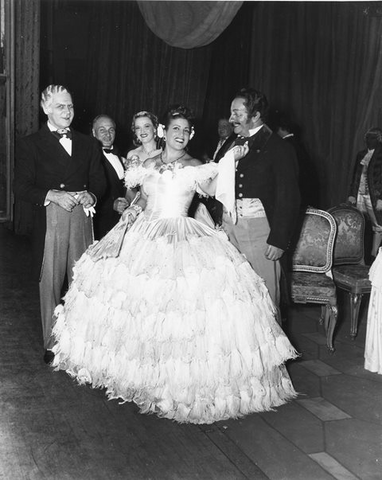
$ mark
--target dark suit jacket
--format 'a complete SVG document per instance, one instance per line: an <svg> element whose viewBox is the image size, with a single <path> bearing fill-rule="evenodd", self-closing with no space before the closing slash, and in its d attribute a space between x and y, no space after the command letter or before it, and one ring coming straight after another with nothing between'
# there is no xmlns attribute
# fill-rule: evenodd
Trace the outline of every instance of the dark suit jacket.
<svg viewBox="0 0 382 480"><path fill-rule="evenodd" d="M113 209L113 202L119 197L125 197L124 179L120 180L115 170L104 154L102 156L102 162L107 183L106 190L101 200L97 203L96 210L96 214L94 218L94 227L95 239L100 239L117 224L121 217L121 215ZM116 151L116 153L122 165L122 162Z"/></svg>
<svg viewBox="0 0 382 480"><path fill-rule="evenodd" d="M34 271L38 275L40 271L42 262L46 228L46 208L44 202L48 191L52 189L72 192L86 190L92 193L99 199L105 190L106 184L104 173L101 162L101 153L97 141L91 137L72 130L72 156L69 156L63 147L45 124L38 132L18 140L17 144L16 153L14 192L17 197L33 204L33 231Z"/></svg>
<svg viewBox="0 0 382 480"><path fill-rule="evenodd" d="M300 208L300 197L298 183L298 169L296 156L292 147L270 130L266 124L247 141L250 149L248 154L237 163L236 180L235 190L237 199L244 198L259 198L264 207L270 227L270 233L266 243L282 249L287 249L293 233Z"/></svg>

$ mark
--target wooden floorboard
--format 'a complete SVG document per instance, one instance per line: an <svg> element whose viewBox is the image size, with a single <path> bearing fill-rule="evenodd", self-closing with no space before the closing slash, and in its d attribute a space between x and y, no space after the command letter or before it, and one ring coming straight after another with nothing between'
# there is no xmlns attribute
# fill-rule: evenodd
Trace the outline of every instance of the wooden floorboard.
<svg viewBox="0 0 382 480"><path fill-rule="evenodd" d="M108 479L139 480L264 480L268 478L224 433L224 429L217 425L211 426L182 425L150 415L140 415L135 405L130 403L120 404L117 400L108 401L104 391L86 386L78 386L65 372L55 372L43 363L37 287L29 278L30 264L30 246L27 238L16 236L0 224L0 478L7 480L104 480Z"/></svg>

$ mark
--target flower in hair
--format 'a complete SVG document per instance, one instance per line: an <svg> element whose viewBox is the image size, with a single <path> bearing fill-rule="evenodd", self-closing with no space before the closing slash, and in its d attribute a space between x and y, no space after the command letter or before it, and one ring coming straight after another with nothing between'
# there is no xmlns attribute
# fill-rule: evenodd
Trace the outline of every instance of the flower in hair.
<svg viewBox="0 0 382 480"><path fill-rule="evenodd" d="M164 125L160 123L159 122L157 129L157 135L159 138L163 138L164 136Z"/></svg>

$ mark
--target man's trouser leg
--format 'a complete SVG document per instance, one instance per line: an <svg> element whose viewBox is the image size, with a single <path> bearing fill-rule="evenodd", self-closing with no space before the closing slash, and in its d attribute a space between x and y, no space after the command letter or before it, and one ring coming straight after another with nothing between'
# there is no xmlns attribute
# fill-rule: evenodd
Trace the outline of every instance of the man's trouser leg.
<svg viewBox="0 0 382 480"><path fill-rule="evenodd" d="M52 336L53 318L53 313L56 306L60 303L61 299L62 289L66 274L70 283L72 276L72 269L74 262L78 260L87 247L92 241L93 237L92 228L92 220L85 215L82 206L75 207L71 213L54 204L50 204L46 207L47 223L43 261L39 285L40 295L40 303L44 345L44 349L51 349L54 344L54 340Z"/></svg>
<svg viewBox="0 0 382 480"><path fill-rule="evenodd" d="M229 216L224 213L223 220L223 227L227 234L231 242L246 258L256 273L263 278L268 289L270 296L278 309L280 302L280 281L281 269L279 261L273 261L269 260L264 256L268 245L266 241L270 231L269 224L266 217L252 218L245 217L243 218L238 218L237 224L233 224Z"/></svg>

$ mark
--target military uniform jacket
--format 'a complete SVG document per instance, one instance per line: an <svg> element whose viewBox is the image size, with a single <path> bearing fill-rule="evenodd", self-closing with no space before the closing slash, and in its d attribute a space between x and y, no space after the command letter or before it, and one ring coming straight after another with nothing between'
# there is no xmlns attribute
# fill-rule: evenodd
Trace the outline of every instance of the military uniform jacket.
<svg viewBox="0 0 382 480"><path fill-rule="evenodd" d="M259 198L263 205L270 227L270 233L266 243L286 250L291 239L300 208L300 197L298 183L298 166L296 156L292 147L285 142L265 125L248 140L249 153L238 162L235 181L235 195L237 199L246 198Z"/></svg>

